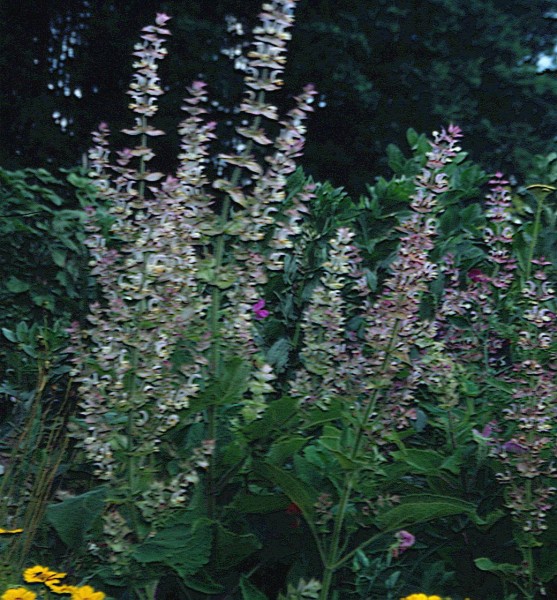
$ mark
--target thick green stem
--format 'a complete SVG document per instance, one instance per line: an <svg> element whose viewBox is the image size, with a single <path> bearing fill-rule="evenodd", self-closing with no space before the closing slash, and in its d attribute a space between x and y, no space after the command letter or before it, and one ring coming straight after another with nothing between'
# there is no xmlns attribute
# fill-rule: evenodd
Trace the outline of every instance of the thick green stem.
<svg viewBox="0 0 557 600"><path fill-rule="evenodd" d="M336 565L340 542L341 535L344 522L344 518L354 483L354 475L352 474L348 477L339 506L334 525L331 543L327 560L324 566L324 570L321 590L320 595L320 600L327 600L329 596L329 592L336 569Z"/></svg>
<svg viewBox="0 0 557 600"><path fill-rule="evenodd" d="M533 194L537 200L536 215L535 214L534 228L532 234L532 238L530 243L526 267L526 271L524 276L526 282L530 277L532 266L532 262L540 233L542 212L545 198L551 191L544 189L534 191Z"/></svg>
<svg viewBox="0 0 557 600"><path fill-rule="evenodd" d="M135 428L134 424L135 414L135 410L134 406L136 401L137 387L136 373L138 368L139 360L139 352L137 348L134 348L132 356L132 378L130 382L130 406L127 411L126 434L127 441L126 456L126 472L127 486L128 490L126 500L126 505L132 522L135 535L139 538L139 519L136 508L134 495L136 474L136 468L134 452L134 446ZM143 155L139 161L139 169L140 179L138 188L138 192L140 200L144 200L145 190L145 180L142 178L146 171L146 163ZM141 147L147 146L147 138L146 134L142 134L141 139ZM147 119L143 115L141 123L144 129L147 125ZM143 265L144 270L147 265Z"/></svg>
<svg viewBox="0 0 557 600"><path fill-rule="evenodd" d="M524 550L524 557L526 564L527 572L526 595L526 600L534 600L535 596L534 567L535 568L534 564L533 547L529 544ZM532 480L528 479L526 482L526 505L529 511L533 508L532 484Z"/></svg>
<svg viewBox="0 0 557 600"><path fill-rule="evenodd" d="M216 379L220 378L222 371L222 363L220 353L219 326L219 314L221 309L222 293L215 281L212 289L211 298L210 323L211 338L210 373ZM208 518L214 518L216 506L216 483L214 471L214 453L209 458L209 462L207 470L208 502ZM214 253L214 275L215 279L219 277L223 264L226 236L222 231L216 238ZM216 440L217 428L217 411L215 405L210 405L207 410L207 431L208 439ZM231 202L230 196L226 195L223 201L219 222L219 227L223 229L229 217ZM242 172L240 167L236 167L232 173L231 184L234 188L238 183ZM253 144L252 140L249 140L244 151L246 155L251 151ZM259 126L261 118L259 116L254 119L254 128ZM260 101L264 98L260 93Z"/></svg>

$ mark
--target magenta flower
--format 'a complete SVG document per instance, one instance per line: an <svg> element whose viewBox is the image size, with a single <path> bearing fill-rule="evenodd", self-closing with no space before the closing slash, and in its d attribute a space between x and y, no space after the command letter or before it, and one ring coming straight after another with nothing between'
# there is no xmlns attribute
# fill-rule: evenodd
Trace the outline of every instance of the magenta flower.
<svg viewBox="0 0 557 600"><path fill-rule="evenodd" d="M264 308L265 306L265 301L261 298L252 308L254 312L256 320L261 320L269 316L269 311Z"/></svg>
<svg viewBox="0 0 557 600"><path fill-rule="evenodd" d="M395 534L397 541L390 549L393 557L396 558L405 551L410 548L415 544L415 536L405 530L401 530Z"/></svg>

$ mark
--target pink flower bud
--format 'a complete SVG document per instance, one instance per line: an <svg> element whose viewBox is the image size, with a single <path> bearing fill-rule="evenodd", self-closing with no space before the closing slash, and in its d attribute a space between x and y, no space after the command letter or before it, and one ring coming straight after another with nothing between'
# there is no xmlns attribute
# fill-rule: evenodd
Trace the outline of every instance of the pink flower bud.
<svg viewBox="0 0 557 600"><path fill-rule="evenodd" d="M164 13L157 13L155 23L159 26L163 26L167 21L171 19L172 18Z"/></svg>
<svg viewBox="0 0 557 600"><path fill-rule="evenodd" d="M269 311L264 308L265 306L265 301L261 298L252 308L254 312L256 320L261 320L269 316Z"/></svg>

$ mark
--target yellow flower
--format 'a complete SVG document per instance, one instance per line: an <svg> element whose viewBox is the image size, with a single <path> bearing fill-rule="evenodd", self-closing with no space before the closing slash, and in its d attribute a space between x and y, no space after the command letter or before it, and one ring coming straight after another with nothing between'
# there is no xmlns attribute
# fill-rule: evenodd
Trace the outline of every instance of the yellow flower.
<svg viewBox="0 0 557 600"><path fill-rule="evenodd" d="M418 593L416 594L412 594L404 598L399 599L402 600L441 600L443 599L439 596L435 595L431 596L427 596L427 595L422 593Z"/></svg>
<svg viewBox="0 0 557 600"><path fill-rule="evenodd" d="M7 590L1 597L1 600L35 600L37 596L35 593L25 588L20 587Z"/></svg>
<svg viewBox="0 0 557 600"><path fill-rule="evenodd" d="M23 577L26 582L35 583L45 583L50 582L57 583L66 576L66 573L61 573L53 571L46 567L38 565L24 570Z"/></svg>
<svg viewBox="0 0 557 600"><path fill-rule="evenodd" d="M74 592L77 588L74 586L63 584L56 580L50 581L44 581L45 585L53 592L57 594L70 594Z"/></svg>
<svg viewBox="0 0 557 600"><path fill-rule="evenodd" d="M98 592L94 590L91 586L87 586L78 587L74 588L72 593L71 600L104 600L106 596L103 592Z"/></svg>
<svg viewBox="0 0 557 600"><path fill-rule="evenodd" d="M23 532L23 529L20 528L14 529L9 530L0 528L0 534L14 534Z"/></svg>

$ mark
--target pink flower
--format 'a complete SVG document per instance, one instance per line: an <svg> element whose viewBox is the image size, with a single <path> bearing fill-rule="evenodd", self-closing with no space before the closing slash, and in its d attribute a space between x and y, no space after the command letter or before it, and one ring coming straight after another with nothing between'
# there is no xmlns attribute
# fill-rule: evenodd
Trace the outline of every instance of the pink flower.
<svg viewBox="0 0 557 600"><path fill-rule="evenodd" d="M453 138L457 138L462 137L462 130L459 126L451 124L448 127L448 132Z"/></svg>
<svg viewBox="0 0 557 600"><path fill-rule="evenodd" d="M193 82L191 88L195 91L199 91L203 90L203 88L207 86L207 83L203 81L197 80Z"/></svg>
<svg viewBox="0 0 557 600"><path fill-rule="evenodd" d="M514 440L506 441L502 446L503 451L515 454L524 454L528 449Z"/></svg>
<svg viewBox="0 0 557 600"><path fill-rule="evenodd" d="M401 530L395 534L397 541L390 549L393 557L396 558L402 553L411 547L415 544L415 536L405 530Z"/></svg>
<svg viewBox="0 0 557 600"><path fill-rule="evenodd" d="M158 26L163 26L167 21L171 19L172 18L164 13L157 13L156 17L156 21L155 21Z"/></svg>
<svg viewBox="0 0 557 600"><path fill-rule="evenodd" d="M471 269L468 273L468 277L474 282L485 282L490 280L490 278L479 269Z"/></svg>
<svg viewBox="0 0 557 600"><path fill-rule="evenodd" d="M256 320L261 320L265 318L270 315L269 311L264 308L265 306L265 301L261 298L252 308L254 312Z"/></svg>

